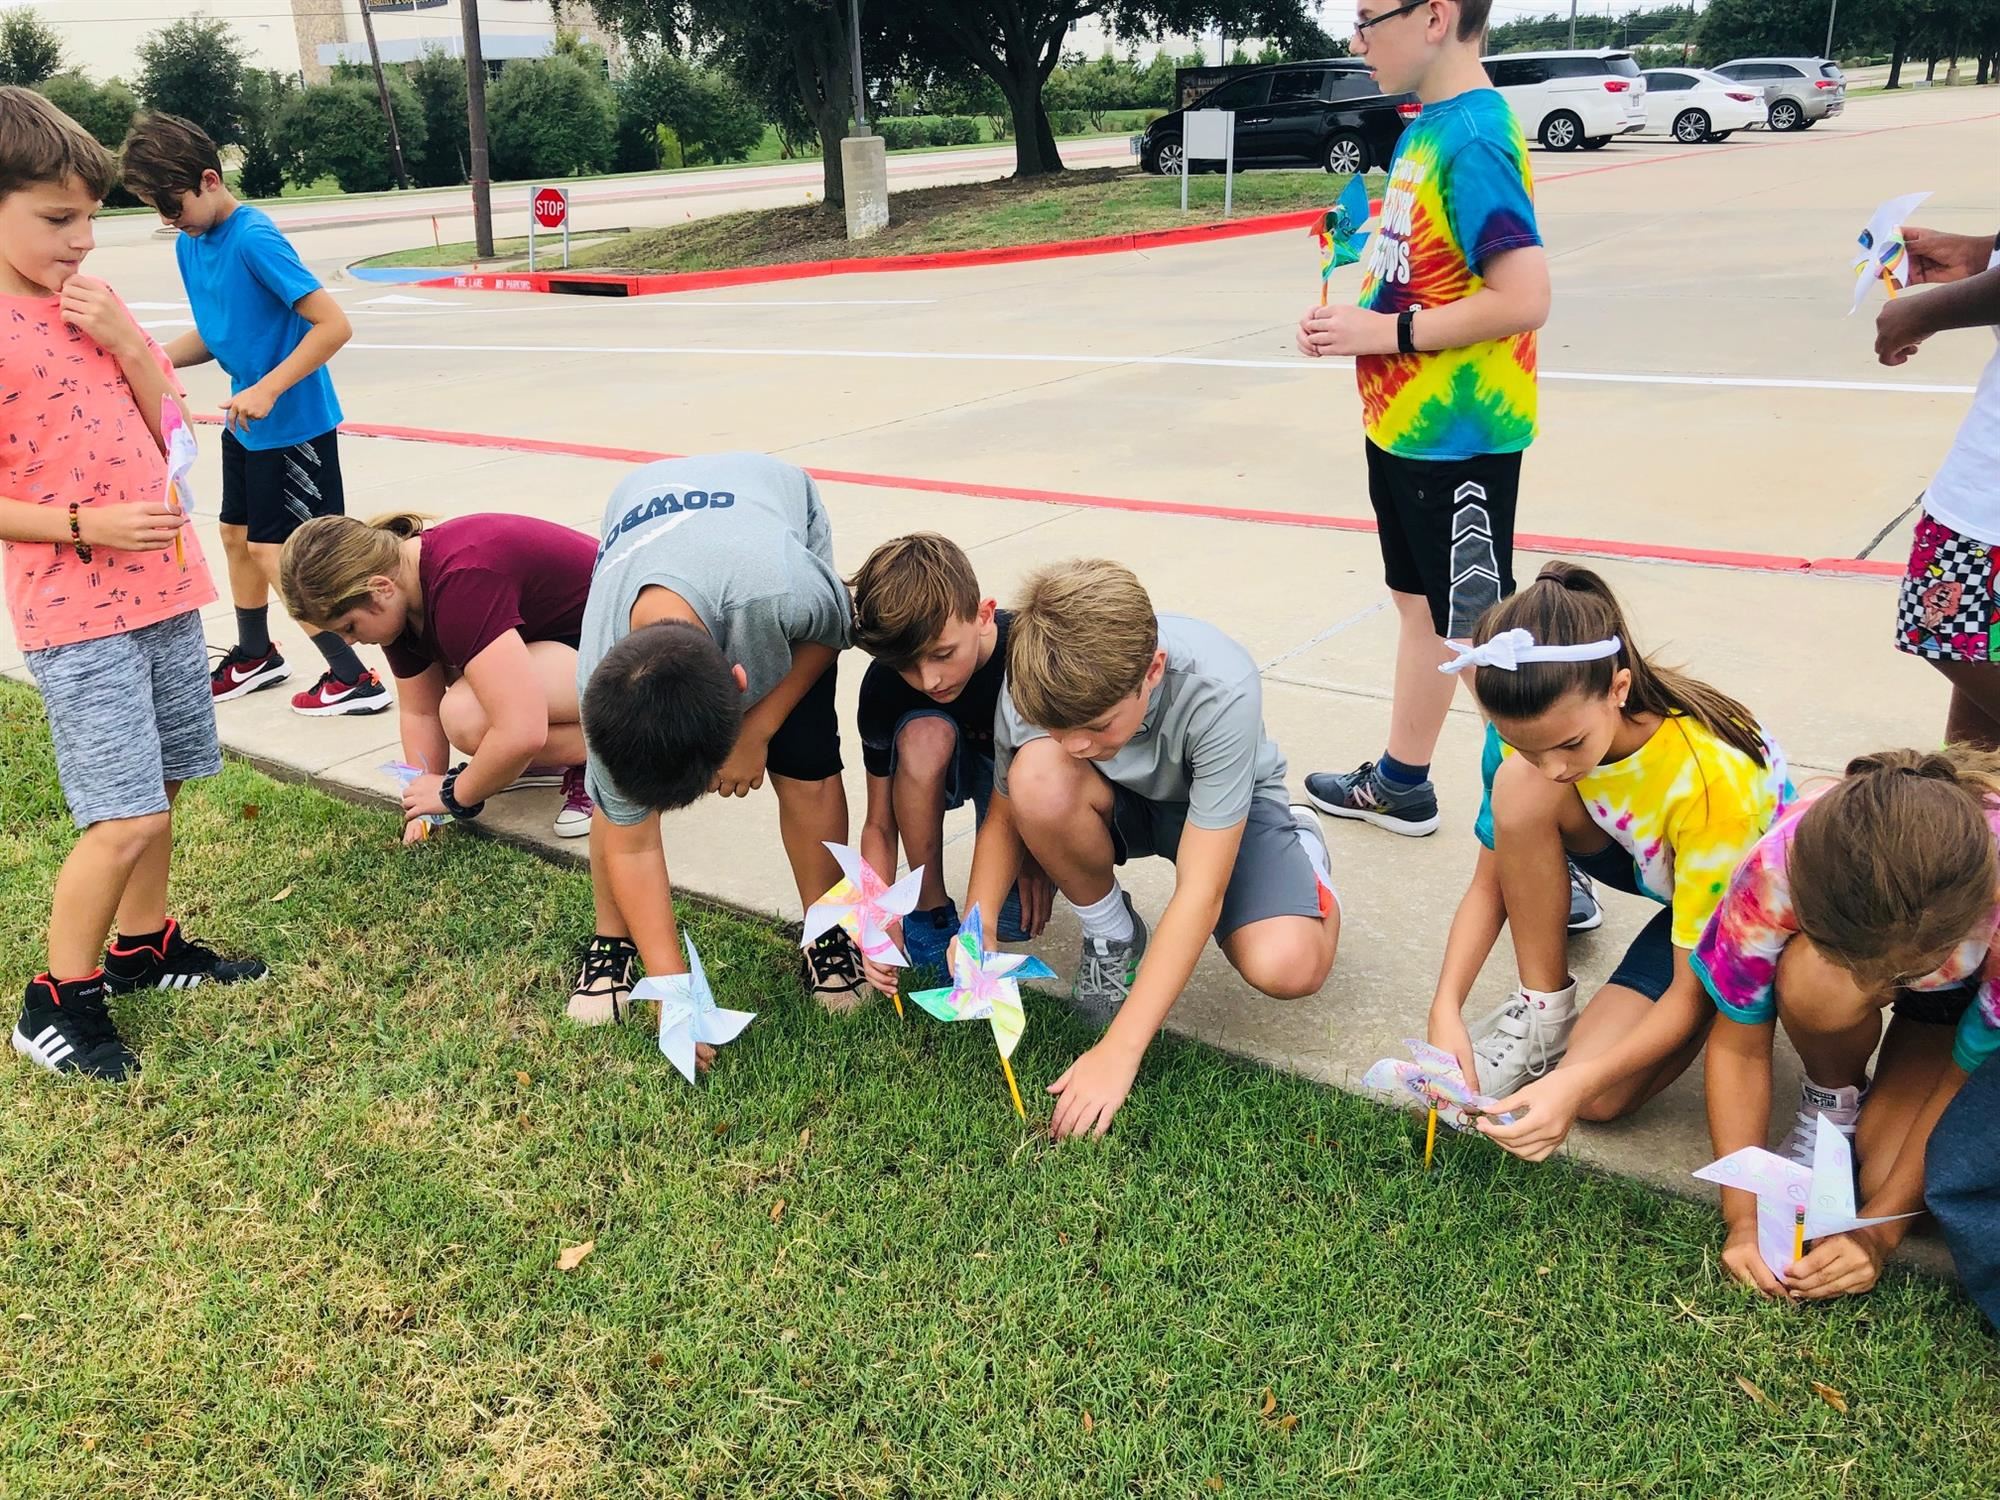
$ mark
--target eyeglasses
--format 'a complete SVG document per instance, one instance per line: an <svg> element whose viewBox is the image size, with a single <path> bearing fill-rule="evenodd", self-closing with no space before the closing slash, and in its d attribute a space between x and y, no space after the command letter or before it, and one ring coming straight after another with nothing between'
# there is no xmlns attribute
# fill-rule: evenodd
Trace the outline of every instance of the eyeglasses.
<svg viewBox="0 0 2000 1500"><path fill-rule="evenodd" d="M1357 18L1352 27L1353 34L1358 37L1364 36L1369 30L1397 17L1422 8L1430 3L1430 0L1407 0L1404 4L1378 15L1365 19Z"/></svg>

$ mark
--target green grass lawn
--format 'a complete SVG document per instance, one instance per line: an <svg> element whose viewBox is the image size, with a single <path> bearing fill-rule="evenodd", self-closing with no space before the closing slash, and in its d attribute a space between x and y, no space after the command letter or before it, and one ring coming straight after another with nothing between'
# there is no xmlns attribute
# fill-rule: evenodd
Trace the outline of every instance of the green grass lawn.
<svg viewBox="0 0 2000 1500"><path fill-rule="evenodd" d="M194 931L275 966L262 988L148 996L115 1007L146 1068L130 1086L63 1083L9 1058L0 1130L0 1494L42 1497L326 1496L1468 1496L1987 1496L2000 1489L1995 1343L1953 1288L1895 1268L1870 1298L1809 1311L1763 1305L1719 1278L1712 1211L1565 1166L1527 1168L1470 1139L1449 1138L1426 1175L1412 1117L1172 1040L1157 1047L1108 1140L1057 1148L1011 1113L985 1028L898 1019L885 1003L836 1022L801 998L786 936L713 911L691 921L722 1003L762 1013L699 1088L670 1072L645 1028L580 1032L561 1019L573 945L588 931L586 877L470 835L398 853L391 818L235 766L182 799L175 901ZM0 935L18 978L39 954L44 903L70 837L34 696L0 686ZM1088 1037L1053 1001L1037 1000L1015 1067L1033 1100ZM558 1255L588 1241L595 1251L566 1274Z"/></svg>

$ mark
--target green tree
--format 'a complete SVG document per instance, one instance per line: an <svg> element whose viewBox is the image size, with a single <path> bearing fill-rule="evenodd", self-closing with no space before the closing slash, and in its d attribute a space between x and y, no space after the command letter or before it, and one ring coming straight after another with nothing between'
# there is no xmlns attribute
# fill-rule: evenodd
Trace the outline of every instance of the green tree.
<svg viewBox="0 0 2000 1500"><path fill-rule="evenodd" d="M386 126L374 84L349 77L298 92L286 103L277 121L273 147L294 183L305 187L330 174L344 192L384 191L393 186L395 180ZM426 147L427 131L422 106L409 82L397 75L389 78L391 105L405 150L420 152Z"/></svg>
<svg viewBox="0 0 2000 1500"><path fill-rule="evenodd" d="M281 195L285 179L285 159L277 144L279 121L298 88L292 76L268 69L250 69L243 76L241 143L243 150L237 189L241 196L252 199L271 198Z"/></svg>
<svg viewBox="0 0 2000 1500"><path fill-rule="evenodd" d="M40 19L32 8L22 7L0 14L0 84L34 87L56 76L63 68L63 45L60 35Z"/></svg>
<svg viewBox="0 0 2000 1500"><path fill-rule="evenodd" d="M37 89L109 149L116 151L120 148L138 109L138 102L130 89L121 81L114 78L101 85L95 84L79 71L71 71L53 76L36 85Z"/></svg>
<svg viewBox="0 0 2000 1500"><path fill-rule="evenodd" d="M510 64L487 95L494 171L496 178L560 177L607 169L616 147L617 107L609 83L571 56L555 56Z"/></svg>
<svg viewBox="0 0 2000 1500"><path fill-rule="evenodd" d="M733 77L718 70L697 67L654 44L636 48L617 87L621 169L643 169L660 165L658 127L667 126L681 146L686 164L727 162L744 158L763 138L765 123L762 111Z"/></svg>
<svg viewBox="0 0 2000 1500"><path fill-rule="evenodd" d="M421 103L428 135L422 153L412 155L406 139L406 155L415 183L427 187L456 185L468 181L469 137L466 72L463 62L445 53L441 48L429 48L419 60L406 68L406 77Z"/></svg>
<svg viewBox="0 0 2000 1500"><path fill-rule="evenodd" d="M137 46L141 65L137 92L147 108L183 116L200 125L219 146L240 140L245 68L244 49L227 22L202 15L176 21L146 36Z"/></svg>

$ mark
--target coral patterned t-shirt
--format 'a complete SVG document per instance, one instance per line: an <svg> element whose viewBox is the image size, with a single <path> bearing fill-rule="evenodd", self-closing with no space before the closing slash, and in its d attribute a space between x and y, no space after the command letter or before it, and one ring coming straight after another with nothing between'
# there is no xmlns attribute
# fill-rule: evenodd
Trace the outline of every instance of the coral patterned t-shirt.
<svg viewBox="0 0 2000 1500"><path fill-rule="evenodd" d="M1482 87L1427 105L1399 140L1383 199L1380 225L1364 254L1359 306L1382 313L1446 306L1482 290L1489 263L1508 251L1540 244L1525 141L1511 108L1497 91ZM1368 440L1389 453L1412 459L1444 461L1523 451L1537 432L1536 335L1528 332L1461 348L1358 357L1356 368Z"/></svg>
<svg viewBox="0 0 2000 1500"><path fill-rule="evenodd" d="M115 356L60 317L58 298L0 295L0 498L54 507L120 505L158 500L168 483L165 459ZM97 546L86 564L69 543L4 543L5 591L18 647L26 653L129 632L207 605L218 597L193 529L183 528L185 567L171 548L132 553ZM173 382L172 367L163 350L148 337L147 350Z"/></svg>

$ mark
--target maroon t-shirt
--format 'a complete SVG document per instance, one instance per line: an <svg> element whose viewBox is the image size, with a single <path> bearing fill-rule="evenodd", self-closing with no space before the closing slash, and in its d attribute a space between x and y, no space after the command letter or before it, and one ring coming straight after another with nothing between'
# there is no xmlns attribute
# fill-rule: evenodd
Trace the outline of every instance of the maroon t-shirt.
<svg viewBox="0 0 2000 1500"><path fill-rule="evenodd" d="M481 514L443 521L424 529L418 566L424 621L420 637L407 630L383 648L390 667L398 678L418 677L434 663L459 672L496 639L513 629L527 642L554 641L577 646L596 553L595 539L579 531L536 518L502 514Z"/></svg>

